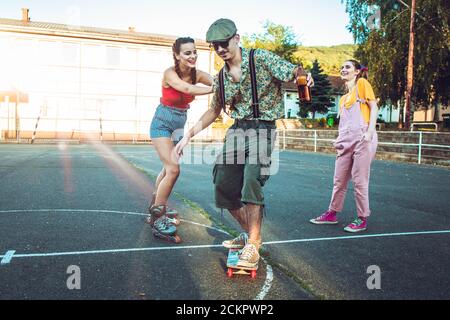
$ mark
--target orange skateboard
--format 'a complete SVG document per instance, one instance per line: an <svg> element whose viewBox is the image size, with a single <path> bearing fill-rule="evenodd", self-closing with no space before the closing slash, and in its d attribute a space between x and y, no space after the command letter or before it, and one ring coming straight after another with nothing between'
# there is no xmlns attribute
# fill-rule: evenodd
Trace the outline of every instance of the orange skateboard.
<svg viewBox="0 0 450 320"><path fill-rule="evenodd" d="M230 249L228 254L227 263L227 275L230 279L234 274L245 275L250 275L252 279L256 278L258 266L254 267L255 268L237 266L237 265L239 258L239 253L240 249Z"/></svg>

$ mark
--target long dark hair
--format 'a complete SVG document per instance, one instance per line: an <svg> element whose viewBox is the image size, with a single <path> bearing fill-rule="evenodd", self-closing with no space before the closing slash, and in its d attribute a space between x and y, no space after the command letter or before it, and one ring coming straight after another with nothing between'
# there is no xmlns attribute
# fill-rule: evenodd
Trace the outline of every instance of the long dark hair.
<svg viewBox="0 0 450 320"><path fill-rule="evenodd" d="M193 39L189 37L181 37L177 39L176 40L173 45L172 48L174 63L175 70L178 76L182 79L182 75L181 70L179 66L179 61L180 60L176 59L176 54L180 54L181 45L187 43L194 43L195 45L194 39ZM192 84L196 84L196 68L192 68L190 76L191 76L191 80Z"/></svg>
<svg viewBox="0 0 450 320"><path fill-rule="evenodd" d="M360 71L356 77L356 84L360 78L365 78L367 81L368 77L368 68L364 66L359 62L355 60L351 59L352 60L347 60L347 61L352 63L355 68L355 69Z"/></svg>

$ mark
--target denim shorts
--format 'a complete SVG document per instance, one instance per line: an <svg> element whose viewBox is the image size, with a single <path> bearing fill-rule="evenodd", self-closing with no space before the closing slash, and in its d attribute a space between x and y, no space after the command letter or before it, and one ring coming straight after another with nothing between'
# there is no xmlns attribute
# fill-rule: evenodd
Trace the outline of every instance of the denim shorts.
<svg viewBox="0 0 450 320"><path fill-rule="evenodd" d="M184 132L184 128L187 118L187 111L177 109L160 104L157 108L151 123L150 128L150 135L151 139L164 137L171 138L174 143L175 144L182 139Z"/></svg>

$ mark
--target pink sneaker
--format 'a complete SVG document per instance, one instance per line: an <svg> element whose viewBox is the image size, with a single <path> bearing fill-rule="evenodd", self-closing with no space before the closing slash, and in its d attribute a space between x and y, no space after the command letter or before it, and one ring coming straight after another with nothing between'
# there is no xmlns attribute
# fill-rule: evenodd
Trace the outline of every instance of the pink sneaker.
<svg viewBox="0 0 450 320"><path fill-rule="evenodd" d="M367 218L365 218L357 217L356 219L344 228L345 231L354 233L364 231L367 229Z"/></svg>
<svg viewBox="0 0 450 320"><path fill-rule="evenodd" d="M336 212L332 210L329 210L327 211L318 217L310 220L309 221L314 224L336 224L338 223L336 215Z"/></svg>

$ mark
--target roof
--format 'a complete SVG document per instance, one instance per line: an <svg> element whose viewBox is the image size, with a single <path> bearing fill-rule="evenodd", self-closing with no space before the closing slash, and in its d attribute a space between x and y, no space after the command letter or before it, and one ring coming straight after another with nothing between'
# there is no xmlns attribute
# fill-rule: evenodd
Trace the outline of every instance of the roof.
<svg viewBox="0 0 450 320"><path fill-rule="evenodd" d="M72 38L98 40L103 40L120 42L138 44L144 44L166 46L171 46L177 37L175 36L130 31L102 28L82 26L75 26L71 25L45 22L29 21L28 22L21 20L0 18L0 32L13 32L27 34L31 34L53 36L60 36ZM209 50L209 45L205 40L195 39L197 48Z"/></svg>

